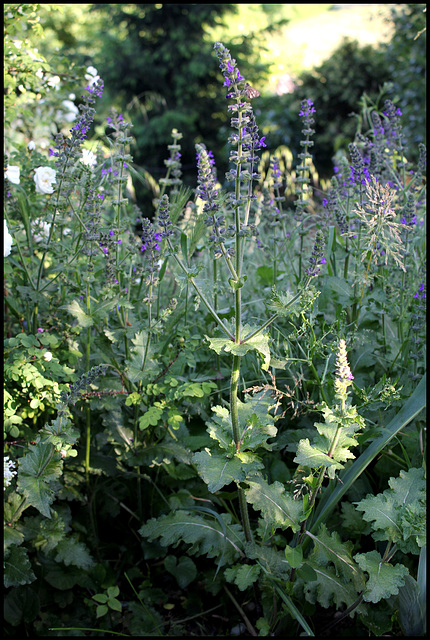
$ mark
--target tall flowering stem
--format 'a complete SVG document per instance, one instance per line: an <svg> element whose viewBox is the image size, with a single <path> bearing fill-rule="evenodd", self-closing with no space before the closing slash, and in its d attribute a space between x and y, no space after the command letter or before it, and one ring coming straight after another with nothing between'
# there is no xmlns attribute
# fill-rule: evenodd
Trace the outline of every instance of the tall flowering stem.
<svg viewBox="0 0 430 640"><path fill-rule="evenodd" d="M235 240L235 274L229 269L232 276L229 281L234 293L235 325L234 343L240 344L242 339L242 312L241 291L246 279L242 272L245 240L251 231L248 225L251 203L254 198L252 181L259 179L259 174L254 171L254 166L258 158L256 154L265 145L264 136L260 138L251 105L247 100L249 86L245 81L229 51L222 43L215 43L214 47L224 79L224 85L228 90L226 98L233 102L227 107L231 115L231 125L233 132L228 139L233 148L230 154L230 161L234 166L226 175L226 180L234 182L234 191L228 199L235 215L231 231ZM238 409L238 387L240 372L241 356L233 355L230 385L230 411L233 439L238 450L240 444L240 431ZM238 495L243 526L247 541L253 540L245 495L242 489L238 486ZM230 251L229 259L234 251Z"/></svg>
<svg viewBox="0 0 430 640"><path fill-rule="evenodd" d="M170 205L168 196L165 193L160 200L158 210L158 222L162 229L160 236L166 239L170 251L170 255L174 258L178 265L185 274L195 290L197 294L212 316L217 324L233 342L235 337L218 315L214 307L199 288L195 280L195 275L193 271L186 266L178 256L178 253L172 242L172 237L174 233L172 227L172 223L170 219Z"/></svg>
<svg viewBox="0 0 430 640"><path fill-rule="evenodd" d="M360 298L355 316L355 324L357 324L366 284L370 275L370 270L372 263L378 260L381 252L385 255L385 263L386 265L390 256L402 271L406 271L404 264L404 255L405 251L400 232L402 228L408 228L405 224L395 222L395 206L396 192L387 185L380 184L373 175L371 182L366 182L367 203L363 206L357 206L355 210L356 215L362 224L364 245L361 260L367 260L367 266ZM348 233L352 236L353 232Z"/></svg>
<svg viewBox="0 0 430 640"><path fill-rule="evenodd" d="M102 96L104 85L100 78L96 83L85 87L86 94L82 95L84 102L80 107L81 113L76 123L70 131L71 136L66 138L60 133L56 138L55 151L50 149L50 154L56 158L57 176L56 175L58 185L49 234L45 249L40 261L36 286L37 291L41 291L41 282L46 256L50 246L55 226L56 215L60 208L61 201L67 201L73 189L73 182L69 175L73 161L77 156L92 124L96 113L93 105L98 97ZM37 331L38 306L36 302L33 313L33 332ZM60 238L63 234L63 223L60 227Z"/></svg>
<svg viewBox="0 0 430 640"><path fill-rule="evenodd" d="M348 395L349 395L348 388L352 383L354 377L349 366L347 357L346 342L342 337L339 341L336 357L336 368L334 384L335 397L334 395L335 405L332 410L324 403L320 406L326 418L326 422L330 424L335 423L336 427L326 454L329 458L333 458L342 430L344 428L350 437L352 434L350 423L356 423L355 429L364 426L364 422L361 417L357 415L354 408L348 413L349 406ZM322 465L316 478L312 478L308 483L310 487L310 492L306 500L306 517L302 522L301 528L298 534L297 546L301 545L306 534L306 526L327 471L327 466ZM295 574L295 569L292 569L290 576L290 581L293 581Z"/></svg>
<svg viewBox="0 0 430 640"><path fill-rule="evenodd" d="M314 132L312 128L314 121L313 115L316 111L311 99L304 99L301 104L301 109L299 113L299 117L303 118L303 126L302 131L304 139L300 141L300 145L304 148L303 152L297 155L301 161L296 169L298 174L296 181L299 193L295 205L296 209L295 218L301 224L303 220L304 212L308 205L310 177L309 176L309 161L312 157L308 149L313 146L314 142L310 139ZM302 267L303 239L306 233L302 226L299 230L300 238L299 263L299 282L301 279Z"/></svg>

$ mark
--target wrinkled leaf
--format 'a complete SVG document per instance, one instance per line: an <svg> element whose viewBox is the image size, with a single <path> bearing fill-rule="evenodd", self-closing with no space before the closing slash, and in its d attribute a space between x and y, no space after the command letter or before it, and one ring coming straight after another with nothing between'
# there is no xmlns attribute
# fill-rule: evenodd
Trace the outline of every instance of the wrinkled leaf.
<svg viewBox="0 0 430 640"><path fill-rule="evenodd" d="M300 518L302 510L302 502L294 500L291 495L285 492L285 486L276 481L270 485L261 477L257 477L247 481L249 488L245 492L247 502L251 503L254 509L261 511L264 518L271 526L284 529L290 528L295 532L299 530L300 526Z"/></svg>
<svg viewBox="0 0 430 640"><path fill-rule="evenodd" d="M368 573L369 577L363 597L364 601L376 603L383 599L389 598L392 595L398 595L399 589L405 584L404 577L408 574L408 570L404 565L400 564L392 565L387 562L383 562L379 553L375 549L373 551L361 554L356 554L354 558L362 570Z"/></svg>

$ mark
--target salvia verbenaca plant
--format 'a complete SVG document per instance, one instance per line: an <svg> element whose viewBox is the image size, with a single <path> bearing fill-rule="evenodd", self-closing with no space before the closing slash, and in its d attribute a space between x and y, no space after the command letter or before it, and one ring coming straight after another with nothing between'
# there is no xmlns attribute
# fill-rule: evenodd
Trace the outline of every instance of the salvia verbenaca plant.
<svg viewBox="0 0 430 640"><path fill-rule="evenodd" d="M114 483L122 484L113 514L138 522L143 550L161 556L160 547L186 548L189 555L213 558L210 589L221 587L242 617L250 635L314 635L313 607L335 607L341 618L357 616L376 635L391 629L391 606L397 606L401 629L421 633L425 627L422 571L425 555L425 474L420 462L426 444L420 429L420 451L413 459L405 448L398 477L390 477L388 489L375 494L354 493L361 474L424 408L425 294L424 252L419 238L426 150L422 145L417 172L409 174L399 109L387 100L383 112L373 111L368 130L349 145L350 158L339 156L321 216L313 218L309 173L315 108L310 98L301 103L303 151L298 158L295 207L287 210L283 193L286 182L276 155L270 158L271 181L261 185L260 154L269 142L260 132L252 104L260 93L249 86L227 48L217 42L214 47L226 90L231 127L229 169L221 186L214 156L204 143L197 143L195 203L181 182L181 134L173 129L165 177L159 181L153 220L127 201L126 190L132 168L130 122L114 109L107 120L109 154L81 148L95 117L95 105L104 85L98 77L92 80L70 136L57 136L51 155L55 160L55 187L46 187L48 213L35 232L24 200L10 200L11 251L17 251L23 311L8 304L22 331L6 342L6 414L8 434L17 439L23 427L33 440L22 457L12 455L23 441L10 441L5 459L5 585L13 587L35 584L41 571L63 562L69 569L69 586L84 584L98 604L97 618L127 608L149 636L164 626L152 599L131 603L118 600L119 587L97 576L101 569L96 492L114 493ZM377 317L383 334L372 346L375 383L363 390L366 330ZM181 568L198 572L188 555L179 562L169 553L163 565L183 587L189 585ZM60 500L78 500L87 507L89 524L73 529L71 511ZM340 522L348 532L358 524L376 542L373 550L336 532ZM20 408L24 400L13 387L32 381L30 410ZM233 589L255 603L252 622L232 594ZM58 324L62 340L39 326L45 317ZM420 382L411 397L399 395L407 379ZM207 434L190 435L191 415ZM409 556L419 556L419 571L414 579ZM34 252L44 221L51 225ZM61 303L47 301L51 291L57 291ZM415 626L407 619L411 609L417 612ZM31 431L28 419L45 425ZM162 507L155 507L155 494L162 496ZM45 409L57 417L45 421ZM262 284L255 296L256 276ZM190 311L189 292L195 297Z"/></svg>
<svg viewBox="0 0 430 640"><path fill-rule="evenodd" d="M230 121L234 132L229 139L234 148L229 157L233 167L225 176L235 189L227 197L225 211L231 210L233 224L228 226L225 213L220 212L220 198L213 169L213 161L203 144L198 146L199 196L204 202L205 223L211 230L209 238L214 260L223 259L233 301L233 320L229 324L220 318L213 303L200 289L194 269L190 268L186 242L182 242L183 261L179 258L169 214L169 199L164 195L160 202L158 218L171 253L222 332L220 337L206 336L210 346L217 354L232 353L229 406L213 406L213 416L208 423L208 432L216 444L192 456L198 472L213 494L234 482L237 488L241 525L233 524L230 515L211 513L209 518L182 510L151 520L140 529L141 534L151 539L160 538L163 545L177 544L180 540L192 544L192 552L218 558L217 571L226 564L240 561L224 571L226 579L243 589L257 584L263 576L270 581L292 614L308 633L309 628L289 596L304 590L304 581L318 584L321 567L333 561L337 572L342 569L347 575L340 588L346 592L340 598L329 587L325 598L345 603L352 616L364 601L374 601L375 594L370 585L378 577L372 572L368 584L360 565L368 567L366 553L360 556L361 563L354 562L348 545L342 544L336 534L330 535L323 524L318 537L306 528L326 476L332 481L347 461L355 457L350 449L359 445L355 432L365 428L365 422L348 399L348 389L354 377L348 365L345 340L341 340L338 347L333 402L318 406L326 422L314 424L318 433L311 445L308 439L300 441L294 461L308 472L304 480L307 489L299 501L278 482L270 485L263 472L261 449L271 450L277 431L272 401L262 391L240 400L238 384L242 359L249 350L256 350L263 359L262 370L267 370L271 362L268 335L265 330L278 316L291 314L291 303L299 304L300 295L291 296L275 292L267 307L275 313L258 328L242 321L242 295L246 290L245 244L248 239L253 196L251 183L259 178L254 171L255 153L262 145L251 106L246 100L245 81L226 48L218 42L215 47L228 92L226 97L235 101L228 108L234 115ZM383 229L366 220L366 233L371 235L371 258L378 238L385 248L390 239L389 253L400 262L399 223L393 223L388 188L377 202L369 192L368 200L383 210L378 212L385 225ZM309 99L302 106L301 114L305 119L305 151L299 168L301 189L296 207L300 223L306 204L304 185L308 184L306 160L309 155L313 105ZM305 272L305 288L320 272L324 257L325 239L318 229L312 254ZM356 147L350 146L353 157L351 180L361 203L369 174ZM269 531L279 527L284 530L290 528L295 535L283 554L268 550ZM404 575L404 567L393 568L387 593L397 593ZM253 531L248 508L249 503L261 516L257 530ZM311 539L317 549L325 549L324 554L313 552L308 561L304 559L304 550ZM284 591L278 584L286 580L289 587ZM233 242L228 241L228 229L233 233ZM342 216L342 230L346 231L346 220ZM341 547L343 560L336 561Z"/></svg>

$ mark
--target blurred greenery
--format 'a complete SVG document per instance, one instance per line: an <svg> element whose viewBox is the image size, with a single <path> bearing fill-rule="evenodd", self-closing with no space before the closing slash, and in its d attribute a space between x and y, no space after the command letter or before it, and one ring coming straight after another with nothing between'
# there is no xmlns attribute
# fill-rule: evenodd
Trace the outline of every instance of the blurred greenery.
<svg viewBox="0 0 430 640"><path fill-rule="evenodd" d="M175 128L183 134L181 144L183 180L189 186L195 186L196 173L194 144L203 141L214 154L221 182L228 167L228 116L225 112L222 79L213 50L213 41L222 40L237 60L241 74L263 94L253 105L270 151L286 145L296 158L300 150L296 116L302 98L312 98L316 109L316 133L318 141L315 157L315 166L322 177L330 175L335 151L344 148L356 129L356 113L363 93L376 107L388 96L405 114L405 135L410 146L411 160L416 160L417 144L425 138L425 21L424 4L392 5L392 21L396 31L388 44L360 46L356 41L344 41L333 54L314 69L302 71L295 79L295 92L281 95L265 95L274 68L279 68L279 45L285 26L334 9L338 5L213 4L91 4L39 5L40 20L46 35L37 45L49 64L56 57L56 68L62 70L65 77L74 64L76 69L93 65L106 84L99 116L106 117L112 106L133 122L133 134L136 142L131 151L139 174L149 173L156 181L165 174L166 147L171 141L171 131ZM137 202L146 215L152 216L152 194L145 182L134 180ZM297 51L293 57L298 70L303 62L303 52Z"/></svg>

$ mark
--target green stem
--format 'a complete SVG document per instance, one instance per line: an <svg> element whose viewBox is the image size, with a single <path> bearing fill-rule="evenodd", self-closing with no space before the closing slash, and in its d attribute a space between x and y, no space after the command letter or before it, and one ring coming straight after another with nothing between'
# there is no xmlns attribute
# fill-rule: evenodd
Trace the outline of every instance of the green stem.
<svg viewBox="0 0 430 640"><path fill-rule="evenodd" d="M237 395L238 389L238 384L240 373L240 364L241 356L233 356L233 360L231 376L230 391L230 410L231 414L233 438L238 452L240 443L240 431L238 413L238 399Z"/></svg>
<svg viewBox="0 0 430 640"><path fill-rule="evenodd" d="M201 291L195 281L193 276L191 276L189 271L177 255L171 242L168 237L167 240L173 256L180 267L184 271L199 297L217 323L231 340L234 341L234 336L219 317L214 308Z"/></svg>
<svg viewBox="0 0 430 640"><path fill-rule="evenodd" d="M91 435L91 414L89 405L87 404L85 408L86 422L86 440L85 463L85 474L87 485L89 482L90 455ZM85 369L87 373L90 368L91 331L91 327L87 327L86 340L86 345L85 358L86 356ZM86 303L88 316L90 314L91 301L90 298L90 285L87 281Z"/></svg>

